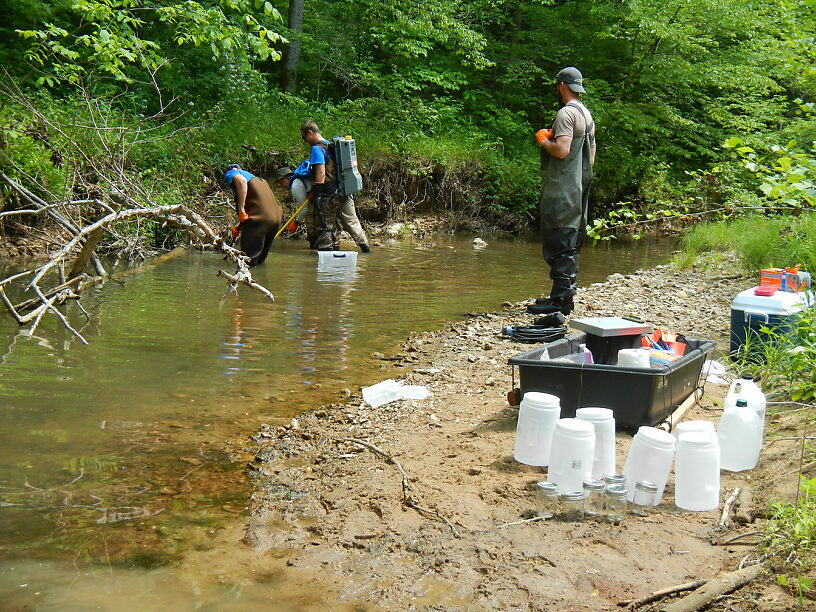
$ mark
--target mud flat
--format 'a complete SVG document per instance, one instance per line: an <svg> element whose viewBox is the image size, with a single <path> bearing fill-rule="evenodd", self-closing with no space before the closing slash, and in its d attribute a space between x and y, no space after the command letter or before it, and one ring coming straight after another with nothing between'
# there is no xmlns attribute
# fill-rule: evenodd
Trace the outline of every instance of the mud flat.
<svg viewBox="0 0 816 612"><path fill-rule="evenodd" d="M545 477L544 470L519 464L512 458L517 411L504 397L512 384L508 358L532 348L499 335L501 326L532 323L523 303L506 303L490 313L469 313L439 330L410 336L396 355L383 356L383 377L428 386L433 395L422 401L400 400L373 410L363 403L359 389L349 391L342 402L304 413L287 426L263 426L247 446L255 458L248 466L256 486L245 543L260 553L287 565L282 580L318 609L358 609L616 610L620 601L638 598L665 587L715 577L759 558L757 531L762 530L762 512L770 497L791 498L797 487L798 444L777 440L781 431L796 427L794 415L771 416L760 466L750 473L723 473L720 510L697 513L676 510L671 476L662 505L647 517L628 516L622 523L525 522L534 506L531 485ZM681 271L668 265L627 275L613 274L604 282L580 289L575 316L633 316L693 337L727 342L731 298L752 283L752 278L730 273L729 261ZM740 590L717 601L710 609L749 610L789 610L797 603L768 572ZM717 420L725 388L708 383L701 400L685 417ZM719 528L723 504L737 486L743 491L737 517L727 528ZM621 470L632 437L618 433L617 464Z"/></svg>

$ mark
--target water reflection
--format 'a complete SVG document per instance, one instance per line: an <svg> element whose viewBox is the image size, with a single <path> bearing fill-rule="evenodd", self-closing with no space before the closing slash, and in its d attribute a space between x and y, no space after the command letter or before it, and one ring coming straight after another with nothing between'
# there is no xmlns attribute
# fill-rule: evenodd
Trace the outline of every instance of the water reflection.
<svg viewBox="0 0 816 612"><path fill-rule="evenodd" d="M334 402L343 386L355 390L388 377L372 354L393 352L411 331L436 328L463 312L493 310L506 300L517 301L545 292L549 282L537 239L489 239L486 248L474 249L469 238L438 238L436 244L392 243L358 259L353 270L318 269L316 257L294 241L283 241L254 276L275 294L275 303L247 289L220 302L225 283L215 275L223 260L214 254L189 254L127 278L124 284L110 283L82 298L91 322L72 303L65 306L65 314L91 343L85 347L50 317L43 321L34 338L26 337L9 318L0 318L0 445L0 556L10 559L33 554L42 559L81 558L90 564L160 565L194 547L214 525L243 508L246 491L241 444L228 445L266 421L285 421L305 409ZM603 280L606 275L661 263L672 245L642 242L634 246L604 245L583 252L581 284Z"/></svg>

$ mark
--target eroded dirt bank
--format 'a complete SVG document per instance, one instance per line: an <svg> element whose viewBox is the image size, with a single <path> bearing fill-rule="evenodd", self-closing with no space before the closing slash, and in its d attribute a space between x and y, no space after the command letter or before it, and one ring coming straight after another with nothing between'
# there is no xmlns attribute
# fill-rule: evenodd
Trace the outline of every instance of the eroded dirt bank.
<svg viewBox="0 0 816 612"><path fill-rule="evenodd" d="M433 395L424 401L397 401L374 410L365 405L357 388L345 401L301 415L291 426L265 426L254 437L250 449L256 458L250 465L256 487L245 542L277 564L285 557L288 566L281 579L320 609L614 610L618 601L640 597L660 588L714 576L757 558L755 535L724 546L724 540L761 529L760 512L771 495L791 496L796 486L797 444L778 440L778 432L794 425L785 415L770 418L761 465L751 473L723 474L721 501L737 486L746 491L738 522L724 531L716 529L721 512L680 512L674 507L672 477L661 505L651 517L628 517L619 525L554 521L512 524L532 515L532 484L545 478L545 470L519 464L512 458L517 412L504 397L512 385L508 358L532 348L499 335L502 325L532 323L523 303L497 305L498 312L466 315L462 321L407 339L398 355L383 355L383 378L401 378L412 384L428 385ZM678 271L669 265L628 275L613 274L607 282L580 289L574 316L638 316L654 324L724 344L727 338L731 298L753 281L724 272L721 266ZM712 609L788 610L797 603L768 576L715 603ZM702 400L684 418L718 419L724 389L707 383ZM618 470L622 467L632 437L618 433Z"/></svg>

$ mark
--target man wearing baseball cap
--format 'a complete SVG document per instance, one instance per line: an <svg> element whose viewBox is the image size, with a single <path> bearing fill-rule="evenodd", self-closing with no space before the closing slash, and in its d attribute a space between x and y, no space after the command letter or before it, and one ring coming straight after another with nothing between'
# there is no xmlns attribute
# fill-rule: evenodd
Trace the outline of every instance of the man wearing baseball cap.
<svg viewBox="0 0 816 612"><path fill-rule="evenodd" d="M576 67L567 67L558 72L555 79L555 94L560 107L550 128L539 130L535 135L541 151L541 178L540 210L544 257L550 268L551 287L550 297L537 299L535 304L528 306L528 311L535 314L558 312L569 314L574 308L573 297L577 291L578 255L588 217L588 200L596 149L595 124L589 111L580 101L579 96L585 92L582 73Z"/></svg>

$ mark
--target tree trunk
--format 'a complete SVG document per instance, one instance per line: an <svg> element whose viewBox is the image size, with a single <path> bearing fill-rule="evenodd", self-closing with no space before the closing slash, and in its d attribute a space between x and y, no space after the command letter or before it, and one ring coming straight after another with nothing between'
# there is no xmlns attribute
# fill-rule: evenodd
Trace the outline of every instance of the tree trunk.
<svg viewBox="0 0 816 612"><path fill-rule="evenodd" d="M290 93L295 93L297 89L297 73L300 61L301 42L300 35L302 28L304 8L304 0L290 0L288 14L288 28L294 33L291 37L289 47L284 56L284 63L280 79L280 85L283 90Z"/></svg>

